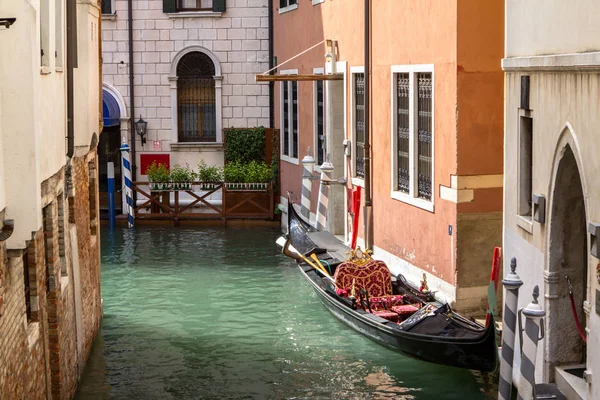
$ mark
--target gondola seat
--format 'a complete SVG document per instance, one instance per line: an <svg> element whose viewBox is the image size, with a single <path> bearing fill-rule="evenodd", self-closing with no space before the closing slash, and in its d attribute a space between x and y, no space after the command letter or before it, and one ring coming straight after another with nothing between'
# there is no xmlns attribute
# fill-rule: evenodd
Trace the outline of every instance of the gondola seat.
<svg viewBox="0 0 600 400"><path fill-rule="evenodd" d="M383 261L373 260L362 266L349 262L344 262L337 267L334 276L335 282L339 293L351 293L353 289L356 294L362 289L366 290L369 296L370 304L373 311L378 311L389 310L394 306L404 304L404 296L400 295L394 295L392 287L391 273Z"/></svg>
<svg viewBox="0 0 600 400"><path fill-rule="evenodd" d="M399 315L399 320L402 321L406 319L412 315L419 310L419 304L407 304L405 305L399 305L391 307L391 310Z"/></svg>

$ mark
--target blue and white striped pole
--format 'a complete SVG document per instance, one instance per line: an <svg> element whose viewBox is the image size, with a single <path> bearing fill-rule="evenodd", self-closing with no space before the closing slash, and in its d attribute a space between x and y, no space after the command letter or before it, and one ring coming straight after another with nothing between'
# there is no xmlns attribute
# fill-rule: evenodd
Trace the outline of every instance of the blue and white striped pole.
<svg viewBox="0 0 600 400"><path fill-rule="evenodd" d="M114 168L114 162L107 162L107 175L108 197L108 222L110 231L114 230L116 224L115 205L115 191Z"/></svg>
<svg viewBox="0 0 600 400"><path fill-rule="evenodd" d="M528 400L535 399L535 369L537 354L538 341L544 338L543 319L545 312L539 304L537 300L539 296L539 288L536 284L533 291L533 301L523 309L519 310L518 316L519 322L519 332L522 346L520 375L518 382L518 400ZM526 316L525 329L524 327L525 335L522 334L523 330L521 326L521 313Z"/></svg>
<svg viewBox="0 0 600 400"><path fill-rule="evenodd" d="M331 174L334 169L333 165L329 162L329 158L320 166L321 172L320 189L318 199L317 218L317 222L316 226L317 230L321 231L326 230L327 214L329 191L329 184L331 181Z"/></svg>
<svg viewBox="0 0 600 400"><path fill-rule="evenodd" d="M310 145L307 150L307 154L302 160L303 169L302 180L301 214L307 219L305 220L310 221L311 196L312 186L312 180L314 169L315 160L311 155L311 150Z"/></svg>
<svg viewBox="0 0 600 400"><path fill-rule="evenodd" d="M499 383L499 391L498 400L511 400L514 351L518 304L519 289L523 283L520 278L516 273L517 262L516 258L512 257L510 267L511 271L502 282L505 289L505 306L503 315L503 319L501 359Z"/></svg>
<svg viewBox="0 0 600 400"><path fill-rule="evenodd" d="M122 156L122 161L125 187L126 203L124 208L127 212L128 223L128 227L131 228L134 226L134 217L133 194L133 189L131 168L130 153L130 148L128 144L124 143L120 149Z"/></svg>

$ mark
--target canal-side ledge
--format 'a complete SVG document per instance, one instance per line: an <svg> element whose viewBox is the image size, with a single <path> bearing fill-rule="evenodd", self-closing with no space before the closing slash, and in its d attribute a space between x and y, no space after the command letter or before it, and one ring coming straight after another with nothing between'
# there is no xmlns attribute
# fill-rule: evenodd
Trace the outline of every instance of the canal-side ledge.
<svg viewBox="0 0 600 400"><path fill-rule="evenodd" d="M273 220L249 219L218 219L189 219L176 221L168 219L159 220L139 219L135 219L135 225L140 226L167 226L171 227L182 226L220 226L243 227L280 227L280 222L277 217ZM125 215L116 217L116 226L127 226L127 218ZM101 226L108 226L108 220L101 220Z"/></svg>

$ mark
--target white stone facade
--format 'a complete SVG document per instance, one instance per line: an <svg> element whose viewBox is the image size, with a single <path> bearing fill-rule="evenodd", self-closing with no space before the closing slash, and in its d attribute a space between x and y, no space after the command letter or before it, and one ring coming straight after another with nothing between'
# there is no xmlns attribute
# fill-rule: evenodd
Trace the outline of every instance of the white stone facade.
<svg viewBox="0 0 600 400"><path fill-rule="evenodd" d="M136 135L136 146L138 158L140 153L171 152L171 164L187 162L193 167L200 158L210 163L222 163L222 152L220 146L211 144L181 143L177 146L177 83L175 75L178 60L189 51L201 51L211 57L215 65L217 129L217 143L222 141L221 128L269 126L269 86L255 82L255 75L269 69L268 5L267 0L228 0L225 12L192 12L164 13L162 0L133 1L133 47L135 116L130 114L129 75L128 19L128 0L114 0L112 5L113 15L103 15L102 27L103 65L103 82L120 93L127 109L127 115L137 120L140 116L148 122L147 144L141 146L140 137ZM129 135L125 133L128 124L121 121L121 136L129 140ZM160 141L160 149L154 148L154 141Z"/></svg>

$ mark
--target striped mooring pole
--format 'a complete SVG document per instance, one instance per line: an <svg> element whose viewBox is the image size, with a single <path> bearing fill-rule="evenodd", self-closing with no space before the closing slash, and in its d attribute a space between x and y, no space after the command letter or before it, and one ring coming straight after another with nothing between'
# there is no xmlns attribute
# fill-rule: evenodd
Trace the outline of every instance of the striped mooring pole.
<svg viewBox="0 0 600 400"><path fill-rule="evenodd" d="M535 368L538 343L544 336L543 319L545 312L539 304L537 300L539 296L539 288L536 284L533 291L533 301L524 308L519 310L518 316L519 322L519 332L522 346L520 375L518 383L518 400L528 400L535 399ZM526 320L524 330L526 335L522 335L523 331L521 324L521 313L525 316Z"/></svg>
<svg viewBox="0 0 600 400"><path fill-rule="evenodd" d="M514 352L517 317L519 288L524 284L516 273L517 262L516 258L512 258L510 265L510 272L502 282L503 285L506 290L504 299L505 303L503 317L501 361L499 383L499 391L498 400L511 400Z"/></svg>
<svg viewBox="0 0 600 400"><path fill-rule="evenodd" d="M131 166L130 155L130 148L128 144L124 143L120 149L122 156L122 160L123 172L125 187L124 187L126 198L126 203L124 208L127 213L128 227L131 228L134 226L134 218L133 195Z"/></svg>
<svg viewBox="0 0 600 400"><path fill-rule="evenodd" d="M115 190L114 167L114 162L107 162L107 174L108 208L108 217L109 229L112 231L115 227L116 218L115 211Z"/></svg>
<svg viewBox="0 0 600 400"><path fill-rule="evenodd" d="M331 175L334 169L333 165L329 162L329 158L320 166L321 172L320 189L318 198L317 221L316 228L320 231L326 230L327 213L329 192L329 184L331 181Z"/></svg>
<svg viewBox="0 0 600 400"><path fill-rule="evenodd" d="M307 221L310 221L311 196L312 186L312 180L314 169L315 160L311 155L311 150L310 145L307 150L307 154L302 160L303 169L302 178L302 186L301 209L301 214L305 217Z"/></svg>

